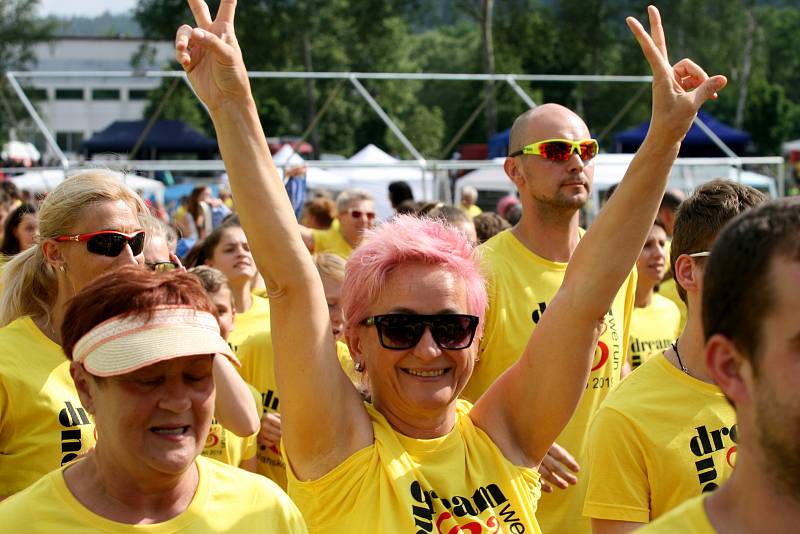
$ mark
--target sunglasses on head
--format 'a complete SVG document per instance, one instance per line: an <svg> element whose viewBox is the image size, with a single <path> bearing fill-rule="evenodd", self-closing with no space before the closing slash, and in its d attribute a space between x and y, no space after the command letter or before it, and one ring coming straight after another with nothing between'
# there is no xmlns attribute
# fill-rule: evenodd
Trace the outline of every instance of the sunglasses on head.
<svg viewBox="0 0 800 534"><path fill-rule="evenodd" d="M63 242L86 242L87 250L92 253L109 257L117 257L123 250L127 243L130 247L132 253L135 257L142 253L145 241L145 233L143 230L129 234L111 230L102 231L83 234L57 236L54 241Z"/></svg>
<svg viewBox="0 0 800 534"><path fill-rule="evenodd" d="M177 265L171 261L160 261L158 262L145 262L145 265L152 270L156 272L165 272L174 270L178 268L178 265Z"/></svg>
<svg viewBox="0 0 800 534"><path fill-rule="evenodd" d="M596 140L592 139L579 140L575 141L564 139L549 139L526 145L520 150L510 153L508 157L513 157L521 155L537 155L545 159L553 161L567 161L573 154L577 152L582 161L588 161L596 156L598 152L598 144Z"/></svg>
<svg viewBox="0 0 800 534"><path fill-rule="evenodd" d="M375 212L364 211L353 209L349 209L348 212L351 217L355 219L360 219L365 216L370 221L374 220L376 216Z"/></svg>
<svg viewBox="0 0 800 534"><path fill-rule="evenodd" d="M432 337L439 348L447 350L458 350L468 348L472 343L479 320L477 316L462 314L440 314L430 315L408 314L387 314L369 317L361 323L368 326L375 325L381 345L385 348L393 350L403 350L411 348L417 345L422 337L426 326L430 328Z"/></svg>

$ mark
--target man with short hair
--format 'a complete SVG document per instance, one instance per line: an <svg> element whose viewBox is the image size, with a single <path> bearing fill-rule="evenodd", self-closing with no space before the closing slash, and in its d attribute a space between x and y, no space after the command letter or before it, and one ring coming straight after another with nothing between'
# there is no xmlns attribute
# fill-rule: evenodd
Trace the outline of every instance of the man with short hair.
<svg viewBox="0 0 800 534"><path fill-rule="evenodd" d="M330 228L326 230L318 230L300 226L301 233L303 240L311 253L319 253L329 251L345 259L349 258L353 251L361 242L364 232L374 226L376 214L374 208L374 199L368 192L356 189L341 192L336 200L337 216Z"/></svg>
<svg viewBox="0 0 800 534"><path fill-rule="evenodd" d="M600 408L590 428L588 444L588 481L583 513L592 519L593 533L598 534L618 534L632 531L664 514L687 499L716 488L732 474L736 444L736 414L705 368L702 323L702 278L707 252L726 223L742 212L766 201L765 195L749 186L717 179L701 186L679 207L674 228L672 265L681 297L687 303L688 317L686 327L673 347L645 362L608 396Z"/></svg>
<svg viewBox="0 0 800 534"><path fill-rule="evenodd" d="M706 342L704 353L706 370L736 409L738 420L736 427L736 468L731 478L716 491L690 500L640 531L644 533L773 533L796 532L800 521L800 393L797 386L800 379L800 323L797 318L800 300L800 200L795 197L765 204L738 217L721 234L708 258L703 281L703 325Z"/></svg>
<svg viewBox="0 0 800 534"><path fill-rule="evenodd" d="M504 164L505 172L517 187L522 205L522 217L518 224L494 236L480 247L487 266L489 282L489 302L480 354L471 379L462 395L473 402L521 355L533 329L561 284L569 261L583 233L579 226L579 210L590 198L597 146L583 120L571 110L556 104L545 104L521 114L513 124L510 136L509 155ZM633 272L623 285L605 319L585 393L571 421L556 440L564 449L556 447L544 461L542 470L546 475L551 469L560 473L559 485L565 490L542 495L537 512L542 532L583 533L590 531L589 520L581 516L584 487L581 479L576 487L566 487L577 479L554 462L556 458L576 472L584 458L584 446L590 420L606 395L620 380L628 343L628 328L633 307L636 284Z"/></svg>

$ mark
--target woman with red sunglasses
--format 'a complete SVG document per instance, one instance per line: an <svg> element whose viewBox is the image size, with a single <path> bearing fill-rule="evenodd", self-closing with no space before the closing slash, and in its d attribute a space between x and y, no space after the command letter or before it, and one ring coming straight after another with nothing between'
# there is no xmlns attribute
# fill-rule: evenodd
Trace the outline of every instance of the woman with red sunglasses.
<svg viewBox="0 0 800 534"><path fill-rule="evenodd" d="M143 201L110 171L93 170L69 177L48 195L39 212L39 243L15 256L4 268L0 301L0 443L0 496L6 497L23 489L51 470L70 462L91 448L95 443L94 426L80 402L69 374L69 366L61 350L58 326L62 322L66 301L92 280L110 269L123 265L142 263L144 236L141 219L149 213Z"/></svg>
<svg viewBox="0 0 800 534"><path fill-rule="evenodd" d="M39 243L17 255L5 265L0 283L3 289L0 295L0 499L23 489L48 472L70 462L92 448L96 439L93 423L78 398L61 346L58 328L64 318L66 302L85 286L104 273L126 265L143 265L145 237L143 222L150 214L142 199L126 186L116 172L92 169L69 177L48 195L39 212ZM235 370L223 363L214 369L220 384L233 386L220 388L218 408L227 427L243 435L252 434L258 427L257 413L233 413L234 417L225 416L237 410L228 410L228 406L238 406L239 398L246 398L249 407L252 401L245 384L226 379L237 376Z"/></svg>
<svg viewBox="0 0 800 534"><path fill-rule="evenodd" d="M725 85L724 77L710 78L690 60L669 65L658 10L650 7L651 37L634 18L627 20L654 72L651 130L616 193L577 248L562 287L539 322L522 357L472 406L457 399L473 368L487 296L471 244L455 230L432 221L400 217L376 230L348 261L344 287L345 333L357 370L368 373L372 403L365 404L339 365L333 345L323 288L305 247L266 143L233 26L235 0L223 0L214 21L204 0L188 1L199 27L181 26L176 37L176 56L212 116L243 226L250 237L253 253L270 289L276 376L281 397L282 435L290 494L304 515L310 532L540 532L534 515L540 484L537 469L554 439L569 420L585 388L601 322L618 288L634 264L652 223L682 138L702 103Z"/></svg>

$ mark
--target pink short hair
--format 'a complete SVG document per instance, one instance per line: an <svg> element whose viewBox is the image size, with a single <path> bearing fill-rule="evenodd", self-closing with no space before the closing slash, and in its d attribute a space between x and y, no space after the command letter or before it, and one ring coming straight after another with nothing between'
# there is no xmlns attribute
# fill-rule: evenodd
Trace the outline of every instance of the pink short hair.
<svg viewBox="0 0 800 534"><path fill-rule="evenodd" d="M441 221L407 215L398 215L390 221L367 233L363 242L354 252L347 263L342 292L342 304L346 331L354 328L367 317L369 305L378 298L389 274L400 265L411 264L437 265L461 278L466 286L468 312L479 317L480 321L476 337L481 337L487 300L486 282L481 273L475 248L463 234L451 226Z"/></svg>

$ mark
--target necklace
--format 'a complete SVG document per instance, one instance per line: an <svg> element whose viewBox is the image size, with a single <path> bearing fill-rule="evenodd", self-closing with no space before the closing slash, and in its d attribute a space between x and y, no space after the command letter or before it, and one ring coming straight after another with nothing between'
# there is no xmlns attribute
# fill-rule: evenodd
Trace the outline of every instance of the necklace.
<svg viewBox="0 0 800 534"><path fill-rule="evenodd" d="M675 353L681 370L686 374L691 376L691 374L688 369L682 362L678 349L677 344L673 342L672 346L672 350L673 349Z"/></svg>

